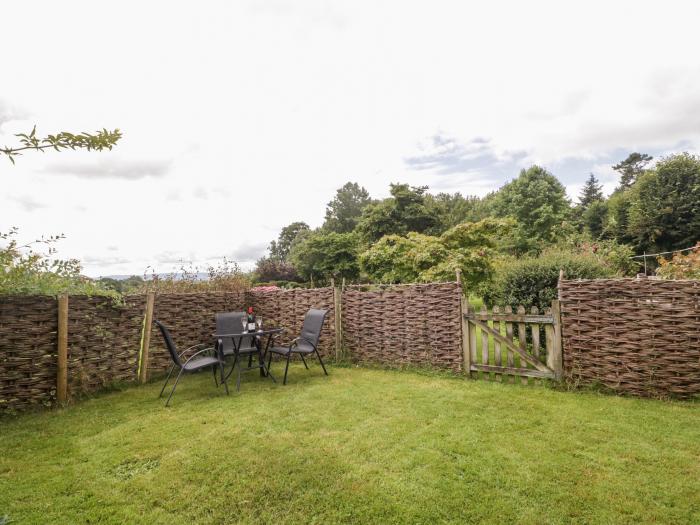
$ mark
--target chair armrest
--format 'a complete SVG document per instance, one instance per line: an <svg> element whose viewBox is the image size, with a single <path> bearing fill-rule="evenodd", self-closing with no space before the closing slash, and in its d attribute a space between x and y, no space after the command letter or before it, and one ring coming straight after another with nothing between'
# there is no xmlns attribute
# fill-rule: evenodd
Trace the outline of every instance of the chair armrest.
<svg viewBox="0 0 700 525"><path fill-rule="evenodd" d="M196 352L187 359L183 364L183 366L185 365L195 357L199 355L200 354L213 350L212 348L206 348ZM217 360L221 361L220 360L219 356L217 354Z"/></svg>
<svg viewBox="0 0 700 525"><path fill-rule="evenodd" d="M304 341L311 345L314 350L316 350L316 345L314 345L314 343L309 340L305 338L300 336L288 343L286 343L282 346L288 346L290 350L294 347L298 346L299 341Z"/></svg>
<svg viewBox="0 0 700 525"><path fill-rule="evenodd" d="M187 352L198 347L207 346L208 346L208 343L198 343L200 344L193 345L187 348L178 354L178 357L181 357Z"/></svg>

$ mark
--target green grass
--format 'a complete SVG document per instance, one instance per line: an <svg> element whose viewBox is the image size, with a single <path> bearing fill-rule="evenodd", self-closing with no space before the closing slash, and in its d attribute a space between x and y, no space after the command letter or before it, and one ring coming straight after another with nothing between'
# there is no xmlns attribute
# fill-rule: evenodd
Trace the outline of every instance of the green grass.
<svg viewBox="0 0 700 525"><path fill-rule="evenodd" d="M510 385L419 373L334 367L327 379L316 366L309 372L294 366L290 384L283 388L249 373L239 394L226 397L214 388L209 375L186 377L168 410L157 399L158 383L105 394L61 410L29 414L0 422L0 518L6 515L10 523L267 523L610 523L700 523L700 404L621 398L592 393L567 393L539 386Z"/></svg>

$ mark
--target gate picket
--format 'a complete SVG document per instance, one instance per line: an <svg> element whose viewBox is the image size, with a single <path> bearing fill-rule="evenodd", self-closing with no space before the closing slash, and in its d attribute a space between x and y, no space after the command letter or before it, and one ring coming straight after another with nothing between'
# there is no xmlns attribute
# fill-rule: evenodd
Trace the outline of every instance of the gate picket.
<svg viewBox="0 0 700 525"><path fill-rule="evenodd" d="M501 344L498 340L494 338L494 365L501 367L503 366L501 351ZM493 328L497 331L502 334L502 323L497 319L497 315L501 312L498 306L494 306L493 309L494 319L493 324ZM501 382L503 381L503 375L496 372L495 376L495 380Z"/></svg>

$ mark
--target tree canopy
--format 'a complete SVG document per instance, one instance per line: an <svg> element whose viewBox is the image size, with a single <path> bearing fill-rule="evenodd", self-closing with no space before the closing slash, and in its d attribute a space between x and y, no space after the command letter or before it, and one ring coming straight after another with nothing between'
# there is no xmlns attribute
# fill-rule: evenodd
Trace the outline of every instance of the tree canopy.
<svg viewBox="0 0 700 525"><path fill-rule="evenodd" d="M621 175L618 188L623 190L630 187L644 171L645 166L654 158L649 155L636 152L632 152L627 158L613 166L613 169Z"/></svg>
<svg viewBox="0 0 700 525"><path fill-rule="evenodd" d="M517 224L513 238L513 248L520 253L536 251L549 244L553 243L561 232L562 224L570 218L571 207L564 186L550 173L538 165L521 171L519 177L502 187L492 198L492 207L495 215L499 217L512 217Z"/></svg>
<svg viewBox="0 0 700 525"><path fill-rule="evenodd" d="M340 233L347 233L354 230L363 211L366 206L371 203L371 199L367 190L356 183L349 182L337 190L335 197L327 205L323 227L325 230Z"/></svg>
<svg viewBox="0 0 700 525"><path fill-rule="evenodd" d="M310 230L309 225L302 221L298 221L292 223L287 226L283 227L276 241L274 240L270 243L269 250L269 258L278 261L286 261L289 255L292 245L299 235Z"/></svg>

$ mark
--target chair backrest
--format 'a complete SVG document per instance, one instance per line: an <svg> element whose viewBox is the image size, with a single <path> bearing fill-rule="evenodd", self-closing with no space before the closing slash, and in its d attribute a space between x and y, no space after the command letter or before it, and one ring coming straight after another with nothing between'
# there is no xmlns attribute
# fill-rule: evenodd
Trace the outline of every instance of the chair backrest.
<svg viewBox="0 0 700 525"><path fill-rule="evenodd" d="M216 326L216 333L222 333L237 334L242 333L243 329L242 324L242 320L248 315L244 312L228 312L224 313L219 313L215 314ZM222 338L223 350L233 350L233 343L231 338ZM251 345L253 337L251 336L241 338L241 347L244 348Z"/></svg>
<svg viewBox="0 0 700 525"><path fill-rule="evenodd" d="M304 344L304 340L311 342L316 348L320 338L322 328L327 314L327 310L317 309L311 309L306 313L300 336L304 339L298 343L300 347L309 346Z"/></svg>
<svg viewBox="0 0 700 525"><path fill-rule="evenodd" d="M174 363L181 367L182 367L182 363L178 355L177 348L174 342L168 329L158 320L154 320L154 322L158 327L164 339L167 348L169 352Z"/></svg>

